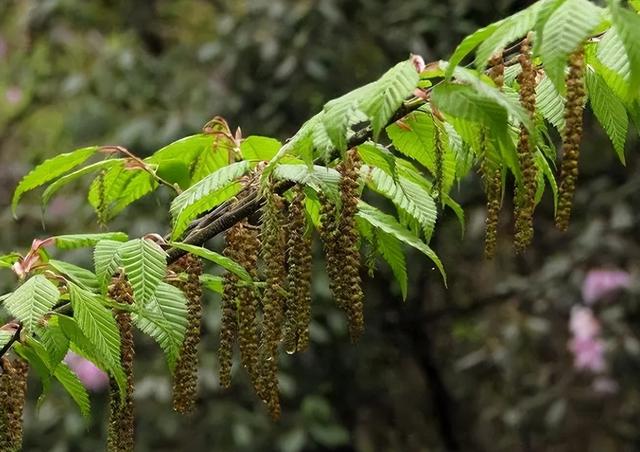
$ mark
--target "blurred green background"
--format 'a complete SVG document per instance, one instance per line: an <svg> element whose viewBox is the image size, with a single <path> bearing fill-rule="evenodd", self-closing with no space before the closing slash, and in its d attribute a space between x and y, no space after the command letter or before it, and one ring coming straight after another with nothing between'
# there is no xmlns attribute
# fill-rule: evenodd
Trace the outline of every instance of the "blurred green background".
<svg viewBox="0 0 640 452"><path fill-rule="evenodd" d="M552 204L546 197L537 212L535 245L521 257L514 256L510 241L512 223L507 202L503 213L498 256L492 261L483 260L484 202L478 179L459 186L457 196L467 212L467 229L463 239L455 219L446 213L432 241L450 276L447 290L427 260L409 251L410 291L405 303L386 266L366 282L366 333L358 345L349 344L345 322L331 301L320 259L316 268L312 348L303 354L281 357L282 420L274 424L251 391L244 373L237 370L232 391L220 390L216 374L218 299L212 295L206 299L205 332L201 349L200 397L196 415L184 419L170 410L170 383L159 349L142 338L138 341L136 371L137 451L425 452L430 451L640 451L640 385L640 302L640 169L637 128L630 133L626 167L618 163L604 134L588 116L573 224L566 235L554 231ZM531 2L503 0L400 0L147 0L0 0L0 250L25 249L33 237L98 229L92 212L83 203L85 190L65 189L49 208L44 231L37 196L28 196L16 222L7 207L17 180L33 165L54 154L89 144L119 144L144 156L173 140L196 132L213 115L222 115L246 134L263 134L285 139L329 99L372 80L412 51L431 61L447 57L461 38L477 28L514 12ZM103 449L105 392L93 394L94 419L85 422L65 395L55 390L36 413L34 402L40 388L34 379L26 416L25 451L86 451ZM133 205L109 227L136 235L167 230L168 193L160 193ZM586 322L597 333L588 350L570 351L569 342L584 330L575 307L590 304ZM0 286L6 293L16 282L7 271L0 276ZM68 258L88 265L90 256L79 253ZM612 277L611 270L621 271L623 283Z"/></svg>

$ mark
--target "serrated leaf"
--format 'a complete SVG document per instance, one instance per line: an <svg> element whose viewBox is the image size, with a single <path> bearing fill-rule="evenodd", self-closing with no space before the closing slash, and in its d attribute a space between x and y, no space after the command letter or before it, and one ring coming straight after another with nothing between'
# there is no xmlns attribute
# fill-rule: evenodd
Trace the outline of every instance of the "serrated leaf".
<svg viewBox="0 0 640 452"><path fill-rule="evenodd" d="M370 223L375 227L380 229L385 232L392 235L399 240L415 248L423 253L432 260L440 272L446 284L446 274L439 258L433 250L416 236L405 228L392 216L384 213L361 200L358 205L359 210L357 215L361 218Z"/></svg>
<svg viewBox="0 0 640 452"><path fill-rule="evenodd" d="M21 257L22 256L18 253L11 253L6 255L0 256L0 268L11 268L15 262L19 261Z"/></svg>
<svg viewBox="0 0 640 452"><path fill-rule="evenodd" d="M375 89L372 88L371 92L367 92L369 97L365 97L359 104L360 110L370 119L374 140L378 137L379 133L388 123L407 97L411 95L416 87L419 80L419 75L410 59L397 64L383 75L379 80L375 82Z"/></svg>
<svg viewBox="0 0 640 452"><path fill-rule="evenodd" d="M240 161L221 168L206 177L180 194L172 201L170 209L173 226L172 237L177 238L182 234L190 222L199 214L227 200L239 192L241 185L233 182L245 174L252 167L248 161Z"/></svg>
<svg viewBox="0 0 640 452"><path fill-rule="evenodd" d="M560 95L551 81L547 76L543 76L539 83L536 86L536 110L559 131L564 130L564 98Z"/></svg>
<svg viewBox="0 0 640 452"><path fill-rule="evenodd" d="M134 239L121 245L118 251L123 268L130 284L132 286L134 299L139 306L143 306L153 297L160 282L165 277L167 264L166 262L167 254L160 246L151 240L143 239Z"/></svg>
<svg viewBox="0 0 640 452"><path fill-rule="evenodd" d="M141 331L150 336L158 343L165 353L170 369L174 369L179 356L187 325L187 302L184 295L178 288L162 282L158 287L156 293L142 309L132 316L136 325Z"/></svg>
<svg viewBox="0 0 640 452"><path fill-rule="evenodd" d="M377 82L373 82L358 88L338 98L331 100L324 105L321 117L323 125L327 135L330 139L334 148L341 152L345 150L347 146L347 134L353 124L357 122L361 118L363 114L360 110L360 105L368 98L379 95L378 91Z"/></svg>
<svg viewBox="0 0 640 452"><path fill-rule="evenodd" d="M14 337L14 333L12 332L0 329L0 349L4 348L13 338Z"/></svg>
<svg viewBox="0 0 640 452"><path fill-rule="evenodd" d="M47 321L46 326L40 327L37 330L37 335L48 353L49 357L49 365L53 370L62 361L68 352L70 344L69 340L60 327L56 316L51 316Z"/></svg>
<svg viewBox="0 0 640 452"><path fill-rule="evenodd" d="M611 140L614 148L618 157L623 164L625 163L624 148L626 140L629 122L626 110L624 105L620 99L616 97L601 77L592 70L588 68L586 76L587 88L589 95L589 99L593 112Z"/></svg>
<svg viewBox="0 0 640 452"><path fill-rule="evenodd" d="M62 386L71 397L77 405L82 415L86 418L90 418L91 414L90 403L88 394L84 386L77 376L66 364L62 363L56 367L53 376L59 381Z"/></svg>
<svg viewBox="0 0 640 452"><path fill-rule="evenodd" d="M274 157L282 146L281 142L273 138L253 135L246 138L241 142L240 150L242 157L247 160L254 160L269 161Z"/></svg>
<svg viewBox="0 0 640 452"><path fill-rule="evenodd" d="M466 36L457 47L449 59L449 65L446 67L445 76L448 81L451 77L455 69L465 57L475 49L479 45L490 37L498 28L503 21L500 21L479 29L470 35Z"/></svg>
<svg viewBox="0 0 640 452"><path fill-rule="evenodd" d="M407 295L408 281L406 265L406 261L401 242L394 236L378 229L376 232L376 238L375 242L378 251L383 258L389 265L400 287L403 300L406 300Z"/></svg>
<svg viewBox="0 0 640 452"><path fill-rule="evenodd" d="M116 165L119 161L111 159L113 160L105 160L94 163L68 174L64 175L48 186L41 196L41 201L43 208L60 189L83 176L99 170L104 170Z"/></svg>
<svg viewBox="0 0 640 452"><path fill-rule="evenodd" d="M21 197L24 193L40 186L64 174L85 161L90 157L98 150L98 146L93 146L75 150L74 152L60 154L50 159L46 160L28 173L19 183L14 193L12 200L12 212L15 217L15 211Z"/></svg>
<svg viewBox="0 0 640 452"><path fill-rule="evenodd" d="M393 179L381 170L377 168L371 168L363 166L362 172L368 185L377 192L387 197L398 207L415 219L420 224L424 231L432 231L436 222L437 214L437 207L430 193L417 184L406 179L402 178L396 183Z"/></svg>
<svg viewBox="0 0 640 452"><path fill-rule="evenodd" d="M118 241L110 240L101 240L96 244L93 255L95 272L100 287L103 293L106 293L106 289L111 280L112 276L116 273L121 264L121 258L119 250L123 243Z"/></svg>
<svg viewBox="0 0 640 452"><path fill-rule="evenodd" d="M70 263L53 259L51 259L46 263L55 270L75 283L88 290L97 292L101 289L97 278L95 274L88 270Z"/></svg>
<svg viewBox="0 0 640 452"><path fill-rule="evenodd" d="M70 282L69 287L70 299L74 314L74 318L80 331L93 347L89 352L91 356L98 356L100 361L106 364L108 369L116 379L124 382L122 369L120 361L120 350L121 342L119 330L110 309L106 307L101 296L92 293ZM76 337L69 337L72 342L78 343ZM86 349L82 346L81 350L87 353ZM66 327L61 323L63 332Z"/></svg>
<svg viewBox="0 0 640 452"><path fill-rule="evenodd" d="M357 147L358 152L362 160L365 164L379 168L396 180L397 176L395 157L392 153L383 146L379 144L371 142L367 142Z"/></svg>
<svg viewBox="0 0 640 452"><path fill-rule="evenodd" d="M336 170L331 168L317 165L310 167L305 164L280 164L274 170L273 175L276 179L293 181L299 184L308 186L312 188L317 192L324 192L337 193L340 176Z"/></svg>
<svg viewBox="0 0 640 452"><path fill-rule="evenodd" d="M170 242L171 246L185 251L191 254L198 256L215 263L223 268L239 277L241 280L252 283L253 280L247 271L241 265L229 258L220 254L202 247L194 245L178 242Z"/></svg>
<svg viewBox="0 0 640 452"><path fill-rule="evenodd" d="M623 44L627 54L630 71L630 92L637 99L640 88L640 47L638 44L640 37L640 15L626 8L621 7L618 0L610 0L609 3L611 14L615 28Z"/></svg>
<svg viewBox="0 0 640 452"><path fill-rule="evenodd" d="M29 331L33 331L37 324L44 316L57 302L60 296L60 293L57 287L43 275L34 275L15 290L10 296L5 299L3 303L5 307L10 313L21 321L25 330Z"/></svg>
<svg viewBox="0 0 640 452"><path fill-rule="evenodd" d="M563 94L566 90L564 82L565 69L567 65L568 58L603 20L602 9L587 0L565 0L552 14L542 29L542 42L540 46L540 55L547 75L555 86L557 91Z"/></svg>
<svg viewBox="0 0 640 452"><path fill-rule="evenodd" d="M15 343L12 350L28 362L30 367L35 370L42 383L42 394L39 399L42 400L42 395L46 394L50 391L51 377L51 373L50 373L46 357L44 358L32 347L33 343L33 338L29 337L28 338L25 344L19 342Z"/></svg>
<svg viewBox="0 0 640 452"><path fill-rule="evenodd" d="M99 241L106 240L122 242L126 241L128 238L127 234L122 232L107 232L103 233L74 234L54 236L52 238L56 247L64 250L95 246Z"/></svg>
<svg viewBox="0 0 640 452"><path fill-rule="evenodd" d="M476 52L475 65L479 70L484 70L488 61L496 52L500 51L508 44L524 36L535 27L539 11L544 2L539 0L527 8L517 13L502 20L496 30L492 33L486 39L482 40Z"/></svg>

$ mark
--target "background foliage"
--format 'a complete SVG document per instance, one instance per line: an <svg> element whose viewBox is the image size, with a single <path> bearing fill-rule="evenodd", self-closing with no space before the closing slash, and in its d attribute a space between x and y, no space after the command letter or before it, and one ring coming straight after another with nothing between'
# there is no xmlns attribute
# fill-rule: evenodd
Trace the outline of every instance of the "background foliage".
<svg viewBox="0 0 640 452"><path fill-rule="evenodd" d="M283 364L284 419L273 425L245 385L221 392L214 371L219 312L215 296L207 302L199 413L188 421L169 411L169 384L160 355L150 342L139 350L137 394L139 450L260 450L356 450L360 451L431 450L633 450L640 441L636 423L639 395L634 381L640 350L637 334L637 286L594 305L604 331L609 369L605 386L591 374L575 369L568 347L571 307L587 301L583 287L592 269L619 268L638 276L638 189L640 177L636 152L627 152L627 167L619 166L602 131L587 126L575 215L568 235L551 229L553 212L548 198L537 216L535 245L522 257L514 257L508 240L501 241L497 258L489 263L482 258L484 204L478 180L465 182L458 191L467 213L468 230L461 243L455 218L446 217L432 243L447 267L450 287L446 291L426 259L411 254L408 299L404 304L388 270L367 281L367 330L359 346L349 345L345 323L330 301L327 286L317 277L315 290L326 302L316 303L311 350ZM380 1L228 1L81 2L76 0L37 2L13 0L0 5L0 101L1 202L7 207L16 181L34 163L62 151L94 143L121 144L143 155L174 139L197 131L207 119L219 113L248 134L261 133L286 138L329 99L371 80L412 51L431 61L449 55L462 36L526 5L519 3L402 1L391 7ZM92 436L66 396L49 398L37 415L28 412L25 450L86 450L103 445L99 411L89 426ZM50 205L46 235L77 231L92 223L92 212L81 206L84 194L67 191ZM9 208L3 209L1 249L8 250L41 233L40 212L36 198L18 222L11 222ZM133 236L160 229L167 208L149 200L135 205L135 224L114 223L113 229L124 229ZM94 407L99 407L104 394L96 393ZM3 275L4 289L15 283ZM76 260L88 262L91 256L79 254ZM627 149L634 151L638 140L633 138Z"/></svg>

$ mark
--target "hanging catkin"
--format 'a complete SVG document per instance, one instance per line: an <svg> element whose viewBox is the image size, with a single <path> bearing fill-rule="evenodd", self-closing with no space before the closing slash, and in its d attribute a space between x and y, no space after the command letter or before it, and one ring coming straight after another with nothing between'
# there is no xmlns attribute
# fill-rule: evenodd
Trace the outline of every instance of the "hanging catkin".
<svg viewBox="0 0 640 452"><path fill-rule="evenodd" d="M181 289L187 299L187 326L178 361L175 366L173 388L173 407L175 411L184 414L193 412L195 408L197 389L199 360L198 349L201 337L202 297L202 285L200 281L203 266L200 258L187 253L171 265L170 269L176 273L186 273L187 280L171 283Z"/></svg>
<svg viewBox="0 0 640 452"><path fill-rule="evenodd" d="M282 336L283 318L283 311L285 302L286 274L285 260L286 246L285 226L286 222L284 200L278 195L269 190L262 213L261 240L263 246L261 256L266 266L266 285L263 297L263 325L261 339L261 359L260 386L263 392L260 396L267 404L272 418L277 419L280 415L280 405L277 374L277 358L278 344Z"/></svg>
<svg viewBox="0 0 640 452"><path fill-rule="evenodd" d="M19 452L22 448L23 424L22 420L25 401L28 369L28 364L24 361L18 358L12 362L6 357L1 357L0 363L0 450L8 452Z"/></svg>
<svg viewBox="0 0 640 452"><path fill-rule="evenodd" d="M289 206L287 258L288 275L287 276L288 296L286 301L284 342L286 351L290 353L303 350L308 346L309 336L311 275L310 269L311 259L311 242L310 237L306 236L306 220L303 191L298 188Z"/></svg>
<svg viewBox="0 0 640 452"><path fill-rule="evenodd" d="M501 162L496 159L492 159L489 149L492 145L489 141L487 130L482 129L480 135L481 156L480 173L484 184L487 201L486 207L487 209L484 256L488 259L494 258L497 241L500 207L501 209L502 185L502 177ZM489 64L490 68L489 75L499 89L502 89L504 82L504 64L502 52L496 54L490 59Z"/></svg>
<svg viewBox="0 0 640 452"><path fill-rule="evenodd" d="M246 370L257 393L262 393L259 378L259 358L258 354L259 342L259 335L257 319L258 300L255 288L249 285L239 283L236 277L236 282L238 341L243 366ZM236 224L234 233L236 237L238 251L235 260L243 266L254 280L258 278L257 269L257 262L260 243L257 228L250 226L246 221Z"/></svg>
<svg viewBox="0 0 640 452"><path fill-rule="evenodd" d="M238 277L230 271L224 274L223 287L223 293L221 299L221 321L219 339L218 357L219 369L219 380L222 387L227 389L231 384L231 374L233 351L233 346L236 340L238 329L237 309L238 281ZM233 260L238 260L240 246L238 233L240 226L237 224L227 231L225 238L226 242L223 254Z"/></svg>
<svg viewBox="0 0 640 452"><path fill-rule="evenodd" d="M534 144L530 133L525 125L521 123L517 150L519 163L522 173L522 184L516 189L515 204L515 232L514 243L517 252L521 252L530 244L533 237L533 214L535 207L535 200L537 172L534 155ZM530 118L533 122L535 111L535 96L536 74L530 52L530 42L529 36L523 40L520 49L519 61L521 68L521 72L518 77L520 88L520 102Z"/></svg>
<svg viewBox="0 0 640 452"><path fill-rule="evenodd" d="M583 125L583 112L585 91L584 80L584 52L582 48L569 57L569 72L566 79L567 91L564 115L565 127L563 135L562 154L558 201L558 206L555 221L557 228L564 231L568 228L576 182L578 175L578 164Z"/></svg>
<svg viewBox="0 0 640 452"><path fill-rule="evenodd" d="M130 452L134 451L134 412L133 393L134 389L133 368L134 354L133 327L130 313L114 309L114 314L119 330L121 339L120 354L121 363L126 379L126 387L124 400L122 400L118 385L114 379L110 378L110 411L108 431L107 448L109 452L123 451ZM108 291L109 297L120 304L133 304L132 289L123 276L114 277Z"/></svg>

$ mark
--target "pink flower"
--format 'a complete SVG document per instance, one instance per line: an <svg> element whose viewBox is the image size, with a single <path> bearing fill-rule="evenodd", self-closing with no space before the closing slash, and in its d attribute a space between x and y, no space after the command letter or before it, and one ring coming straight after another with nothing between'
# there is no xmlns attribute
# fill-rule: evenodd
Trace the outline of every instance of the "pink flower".
<svg viewBox="0 0 640 452"><path fill-rule="evenodd" d="M601 270L596 269L588 271L582 286L582 297L584 302L590 306L608 294L620 289L629 287L631 282L629 273L621 270Z"/></svg>
<svg viewBox="0 0 640 452"><path fill-rule="evenodd" d="M64 360L71 370L75 372L81 382L88 391L97 392L104 390L108 386L109 378L107 374L98 368L90 361L70 351L66 356Z"/></svg>
<svg viewBox="0 0 640 452"><path fill-rule="evenodd" d="M591 309L587 307L574 306L572 309L569 324L569 328L574 337L581 339L588 338L592 338L596 336L600 333L600 324L594 315Z"/></svg>
<svg viewBox="0 0 640 452"><path fill-rule="evenodd" d="M603 372L606 368L606 363L604 357L604 342L599 338L594 337L590 338L572 338L569 343L569 348L574 355L574 367L579 370L585 370L597 373Z"/></svg>

